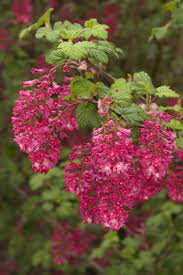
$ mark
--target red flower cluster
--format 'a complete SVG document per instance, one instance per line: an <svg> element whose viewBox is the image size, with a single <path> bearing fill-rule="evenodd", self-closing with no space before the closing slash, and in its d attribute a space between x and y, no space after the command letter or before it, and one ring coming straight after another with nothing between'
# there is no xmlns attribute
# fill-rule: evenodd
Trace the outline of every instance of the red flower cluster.
<svg viewBox="0 0 183 275"><path fill-rule="evenodd" d="M15 17L17 22L20 23L28 23L32 21L33 12L33 8L32 4L30 0L14 0L12 6L12 11Z"/></svg>
<svg viewBox="0 0 183 275"><path fill-rule="evenodd" d="M158 193L164 188L163 180L155 181L152 179L147 179L145 174L144 173L143 169L138 169L137 172L137 176L136 178L140 186L140 190L141 190L138 195L137 199L137 203L138 203L149 200Z"/></svg>
<svg viewBox="0 0 183 275"><path fill-rule="evenodd" d="M175 165L173 169L173 171L168 177L167 183L168 195L170 199L176 202L183 202L183 167L180 165Z"/></svg>
<svg viewBox="0 0 183 275"><path fill-rule="evenodd" d="M177 161L183 162L183 150L180 149L176 151L176 155Z"/></svg>
<svg viewBox="0 0 183 275"><path fill-rule="evenodd" d="M139 189L135 181L134 172L134 164L133 160L134 156L134 147L130 135L131 134L130 130L125 129L114 123L112 119L102 127L93 132L92 142L81 147L76 147L71 156L70 157L70 163L66 168L65 179L67 191L76 192L76 193L80 201L80 210L82 214L84 222L89 223L101 223L103 227L107 227L118 230L124 223L128 216L129 209L132 209L134 201L139 191ZM80 164L73 162L77 157L81 157L81 161Z"/></svg>
<svg viewBox="0 0 183 275"><path fill-rule="evenodd" d="M73 230L72 231L69 225L67 222L60 224L60 226L56 227L53 232L52 241L52 254L53 262L57 265L62 265L67 262L71 264L75 264L78 260L78 258L82 256L85 253L87 253L91 245L95 240L96 239L94 235L86 231L82 230L77 227Z"/></svg>
<svg viewBox="0 0 183 275"><path fill-rule="evenodd" d="M75 192L80 202L80 209L85 223L101 223L103 227L107 227L117 230L124 224L128 216L129 211L133 208L134 203L140 201L149 199L157 193L161 191L163 187L162 181L167 171L172 160L172 155L175 149L175 137L171 131L166 129L162 122L165 117L159 116L152 116L152 120L144 122L144 126L140 131L139 144L136 148L132 143L130 136L130 131L119 126L111 119L101 128L94 130L92 141L82 146L73 148L73 152L70 157L70 163L65 170L66 191ZM74 161L80 157L80 163Z"/></svg>
<svg viewBox="0 0 183 275"><path fill-rule="evenodd" d="M77 123L74 114L75 105L71 102L64 101L64 96L69 95L70 91L69 83L70 79L65 78L65 83L61 86L54 82L54 71L46 68L41 69L32 69L32 74L44 74L37 79L27 81L22 83L23 88L29 88L19 92L19 98L16 102L13 112L12 123L13 123L14 139L22 151L28 153L30 161L32 162L33 169L37 172L41 172L46 173L58 163L61 144L60 140L66 137L68 132L77 129ZM56 96L56 99L52 96Z"/></svg>
<svg viewBox="0 0 183 275"><path fill-rule="evenodd" d="M165 121L169 121L170 117L165 113L158 115L152 115L150 120L144 122L144 126L140 129L139 144L137 151L137 156L139 160L139 168L137 171L137 179L141 187L141 192L139 192L138 201L148 200L152 198L156 194L162 190L164 186L162 181L165 176L172 161L173 157L173 153L175 150L175 136L171 130L167 130L163 122Z"/></svg>
<svg viewBox="0 0 183 275"><path fill-rule="evenodd" d="M162 124L163 120L157 115L151 117L151 120L144 122L144 127L140 129L139 146L137 156L138 154L139 161L145 177L147 180L151 180L155 182L161 181L164 177L166 173L173 158L173 153L175 150L175 136L171 130L166 130L166 127Z"/></svg>

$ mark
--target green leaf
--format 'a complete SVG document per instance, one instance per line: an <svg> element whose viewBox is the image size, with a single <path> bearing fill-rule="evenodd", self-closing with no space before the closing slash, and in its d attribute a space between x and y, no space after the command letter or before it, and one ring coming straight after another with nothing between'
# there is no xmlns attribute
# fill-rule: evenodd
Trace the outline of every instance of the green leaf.
<svg viewBox="0 0 183 275"><path fill-rule="evenodd" d="M128 107L132 104L132 97L129 83L127 83L125 79L121 78L122 79L117 79L111 86L111 95L113 99L113 106L114 108L118 106L123 108Z"/></svg>
<svg viewBox="0 0 183 275"><path fill-rule="evenodd" d="M96 19L92 19L85 21L84 27L85 27L83 34L83 37L86 39L91 38L89 37L93 36L97 38L103 39L107 39L108 35L107 29L109 28L108 26L103 24L99 24Z"/></svg>
<svg viewBox="0 0 183 275"><path fill-rule="evenodd" d="M97 82L95 85L95 91L96 95L100 98L104 98L105 96L109 96L111 95L111 91L110 91L109 87L105 86L102 82Z"/></svg>
<svg viewBox="0 0 183 275"><path fill-rule="evenodd" d="M33 175L30 181L30 185L32 190L34 191L40 188L44 184L45 176L44 174L35 174L37 175Z"/></svg>
<svg viewBox="0 0 183 275"><path fill-rule="evenodd" d="M173 111L174 111L181 114L182 112L183 114L183 109L180 104L177 104L173 106L167 106L163 107L165 106L160 106L160 110L165 111L170 111L168 110Z"/></svg>
<svg viewBox="0 0 183 275"><path fill-rule="evenodd" d="M173 119L168 123L166 124L167 126L175 130L182 131L183 131L183 123L181 121L174 119Z"/></svg>
<svg viewBox="0 0 183 275"><path fill-rule="evenodd" d="M72 40L78 38L80 38L83 31L83 27L80 24L76 23L72 24L72 23L68 21L64 21L63 23L61 22L56 22L54 25L53 30L59 32L60 37L63 39Z"/></svg>
<svg viewBox="0 0 183 275"><path fill-rule="evenodd" d="M51 50L49 51L45 54L46 62L50 64L57 65L61 65L65 63L66 59L66 58L62 52L62 50L61 52L58 48L57 50Z"/></svg>
<svg viewBox="0 0 183 275"><path fill-rule="evenodd" d="M179 1L180 0L173 0L169 2L165 4L164 3L163 10L167 12L174 10L176 8Z"/></svg>
<svg viewBox="0 0 183 275"><path fill-rule="evenodd" d="M53 207L53 203L49 202L46 202L42 204L42 207L44 210L49 212L49 211L53 210L54 206Z"/></svg>
<svg viewBox="0 0 183 275"><path fill-rule="evenodd" d="M124 53L123 52L120 48L116 48L116 45L115 47L114 43L107 41L97 41L95 42L94 42L98 49L99 50L104 51L106 54L117 57L118 58L120 54Z"/></svg>
<svg viewBox="0 0 183 275"><path fill-rule="evenodd" d="M105 256L106 251L107 251L114 246L119 242L119 238L117 234L117 232L116 232L112 231L114 232L110 232L106 234L105 233L102 243L97 248L93 249L90 258L91 256L91 259L97 258L101 258L101 257Z"/></svg>
<svg viewBox="0 0 183 275"><path fill-rule="evenodd" d="M71 83L71 94L72 96L83 97L90 97L95 90L95 84L89 80L85 78L81 77L75 77L75 78Z"/></svg>
<svg viewBox="0 0 183 275"><path fill-rule="evenodd" d="M136 105L133 105L128 108L116 108L115 111L117 113L123 117L129 124L135 125L142 122L147 118L147 114L143 111L143 109Z"/></svg>
<svg viewBox="0 0 183 275"><path fill-rule="evenodd" d="M171 22L173 28L178 29L182 29L183 27L183 4L180 5L180 6L172 11Z"/></svg>
<svg viewBox="0 0 183 275"><path fill-rule="evenodd" d="M63 173L59 168L55 167L46 174L34 174L31 178L29 183L31 187L32 190L35 191L42 187L44 184L45 180L46 180L54 176L61 177L63 176Z"/></svg>
<svg viewBox="0 0 183 275"><path fill-rule="evenodd" d="M42 27L38 29L35 36L36 36L37 39L39 39L45 38L49 41L53 43L57 41L59 38L59 33L58 31L54 31L51 29L46 27Z"/></svg>
<svg viewBox="0 0 183 275"><path fill-rule="evenodd" d="M124 241L122 242L126 245L124 246L131 247L136 250L141 245L142 241L141 239L137 237L132 237L134 238L130 237L126 237Z"/></svg>
<svg viewBox="0 0 183 275"><path fill-rule="evenodd" d="M179 205L170 201L166 202L166 203L162 205L161 209L162 209L164 213L170 216L173 214L176 214L181 213L182 209L181 205Z"/></svg>
<svg viewBox="0 0 183 275"><path fill-rule="evenodd" d="M136 92L138 94L154 94L154 92L155 90L150 77L147 73L143 72L138 72L140 73L135 73L133 77L133 82L131 83L131 87L132 91Z"/></svg>
<svg viewBox="0 0 183 275"><path fill-rule="evenodd" d="M130 93L129 92L117 91L112 91L111 95L112 95L113 100L113 104L112 105L114 108L119 107L126 108L131 106L132 102L132 97Z"/></svg>
<svg viewBox="0 0 183 275"><path fill-rule="evenodd" d="M176 139L176 144L178 148L183 149L183 137L180 137Z"/></svg>
<svg viewBox="0 0 183 275"><path fill-rule="evenodd" d="M94 79L94 74L91 72L86 72L85 75L86 78L89 79Z"/></svg>
<svg viewBox="0 0 183 275"><path fill-rule="evenodd" d="M53 185L50 189L46 190L42 193L42 200L45 201L49 201L60 202L61 198L61 189L58 187L54 186Z"/></svg>
<svg viewBox="0 0 183 275"><path fill-rule="evenodd" d="M156 241L152 247L152 249L151 249L154 254L159 255L161 252L166 246L168 242L169 241L165 238L166 239L159 240L157 243Z"/></svg>
<svg viewBox="0 0 183 275"><path fill-rule="evenodd" d="M143 268L148 266L150 269L151 267L154 263L154 259L151 251L142 251L141 253L140 251L139 257L134 260L134 264L136 268L140 270L143 269Z"/></svg>
<svg viewBox="0 0 183 275"><path fill-rule="evenodd" d="M91 48L90 51L89 56L89 60L92 64L96 65L94 64L101 64L99 63L106 64L107 64L109 60L108 57L108 55L104 52L101 50L99 50L95 48Z"/></svg>
<svg viewBox="0 0 183 275"><path fill-rule="evenodd" d="M56 208L56 214L58 218L66 218L64 217L68 218L71 215L73 214L73 204L70 202L69 201L65 202L61 201L61 202L60 206Z"/></svg>
<svg viewBox="0 0 183 275"><path fill-rule="evenodd" d="M88 103L86 104L82 104L78 105L77 109L76 110L76 115L77 121L81 129L82 128L88 128L92 129L95 128L100 127L100 116L99 116L97 108L95 104Z"/></svg>
<svg viewBox="0 0 183 275"><path fill-rule="evenodd" d="M38 250L36 251L32 257L32 262L33 266L38 266L42 265L45 269L50 268L51 264L51 242L49 241L47 241L43 243L43 247L42 247Z"/></svg>
<svg viewBox="0 0 183 275"><path fill-rule="evenodd" d="M155 95L159 97L162 97L175 98L179 97L179 93L178 95L176 92L169 88L169 86L161 86L156 89L156 93Z"/></svg>
<svg viewBox="0 0 183 275"><path fill-rule="evenodd" d="M140 238L136 237L127 237L123 242L125 246L123 250L122 251L121 255L126 259L132 259L135 253L139 247L141 245L142 241Z"/></svg>
<svg viewBox="0 0 183 275"><path fill-rule="evenodd" d="M120 79L116 79L114 83L111 85L111 89L114 91L126 91L130 93L131 92L131 88L129 82L128 84L124 78L118 78Z"/></svg>
<svg viewBox="0 0 183 275"><path fill-rule="evenodd" d="M92 63L96 64L103 63L105 64L109 62L108 61L109 56L118 57L119 57L119 54L116 48L112 43L105 41L97 41L93 42L89 41L83 41L75 43L74 43L70 41L60 43L58 47L59 53L59 54L64 56L66 60L76 60L89 59Z"/></svg>
<svg viewBox="0 0 183 275"><path fill-rule="evenodd" d="M80 60L88 57L89 50L90 48L95 46L93 42L85 41L81 41L83 42L72 43L74 42L63 42L59 44L58 49L60 52L61 53L65 56L67 60Z"/></svg>
<svg viewBox="0 0 183 275"><path fill-rule="evenodd" d="M89 61L93 64L97 64L102 63L107 64L108 62L109 57L114 57L119 58L119 56L122 52L122 51L115 47L113 43L106 41L95 41L97 42L93 42L93 44L89 49L88 54L89 52Z"/></svg>
<svg viewBox="0 0 183 275"><path fill-rule="evenodd" d="M45 24L46 25L48 24L49 25L50 20L50 16L54 9L52 8L49 9L41 16L37 22L22 30L19 35L19 38L22 39L26 38L32 31L36 30L40 27Z"/></svg>
<svg viewBox="0 0 183 275"><path fill-rule="evenodd" d="M167 36L169 32L170 23L169 25L169 23L164 26L160 27L156 27L152 29L151 35L149 39L152 40L154 38L157 40L161 40Z"/></svg>

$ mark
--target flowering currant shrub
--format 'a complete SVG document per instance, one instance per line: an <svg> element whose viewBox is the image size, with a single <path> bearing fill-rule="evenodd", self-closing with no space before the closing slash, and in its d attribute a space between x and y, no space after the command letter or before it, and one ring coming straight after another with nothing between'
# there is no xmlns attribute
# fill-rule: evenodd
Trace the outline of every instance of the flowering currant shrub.
<svg viewBox="0 0 183 275"><path fill-rule="evenodd" d="M80 1L66 0L1 0L0 11L0 102L0 152L0 274L38 275L36 274L71 275L83 274L88 275L146 275L182 275L183 205L183 110L181 90L183 85L182 70L182 47L183 5L181 0L156 1L146 0L130 1L106 0Z"/></svg>
<svg viewBox="0 0 183 275"><path fill-rule="evenodd" d="M19 92L19 98L16 102L12 119L15 141L23 152L27 152L34 171L46 173L51 169L56 166L60 158L61 141L67 137L67 133L78 128L87 128L91 130L91 136L88 142L77 147L73 147L73 151L69 158L70 163L65 169L65 182L67 191L75 192L80 202L80 210L85 223L101 223L103 227L118 230L125 225L130 211L138 201L149 200L164 188L164 180L174 156L176 136L171 126L172 117L158 109L154 110L152 101L157 97L178 97L178 94L167 86L162 86L155 88L149 75L144 72L135 73L128 81L122 78L116 79L105 72L105 66L111 57L119 58L122 51L116 47L113 43L108 41L107 25L99 24L96 19L89 19L82 25L68 22L56 22L52 28L50 24L50 15L53 9L49 9L35 24L22 31L20 35L21 39L36 28L36 38L45 39L54 44L54 48L46 55L47 62L51 64L53 68L33 68L31 73L41 75L41 76L32 80L23 82L22 86L25 90ZM171 184L167 184L170 196L176 198L172 194L182 190L178 183L171 189L172 179ZM61 74L63 69L64 81L61 85L56 82L56 73ZM101 83L101 78L107 74L109 80ZM132 131L136 127L136 134L132 137ZM138 100L143 100L146 102L138 105Z"/></svg>

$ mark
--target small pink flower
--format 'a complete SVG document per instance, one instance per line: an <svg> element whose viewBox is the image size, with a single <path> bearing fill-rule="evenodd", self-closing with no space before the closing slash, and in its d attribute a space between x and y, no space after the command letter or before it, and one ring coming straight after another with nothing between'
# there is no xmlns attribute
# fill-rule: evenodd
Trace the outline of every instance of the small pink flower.
<svg viewBox="0 0 183 275"><path fill-rule="evenodd" d="M36 68L32 68L31 71L32 74L42 74L48 71L48 69L44 68L39 68L41 69Z"/></svg>
<svg viewBox="0 0 183 275"><path fill-rule="evenodd" d="M79 64L78 69L81 71L87 71L88 66L86 61L83 61Z"/></svg>
<svg viewBox="0 0 183 275"><path fill-rule="evenodd" d="M71 67L67 65L64 65L63 70L64 73L70 72L71 71Z"/></svg>
<svg viewBox="0 0 183 275"><path fill-rule="evenodd" d="M28 81L22 82L22 87L25 88L30 87L38 83L38 80L36 79L32 80L30 80Z"/></svg>

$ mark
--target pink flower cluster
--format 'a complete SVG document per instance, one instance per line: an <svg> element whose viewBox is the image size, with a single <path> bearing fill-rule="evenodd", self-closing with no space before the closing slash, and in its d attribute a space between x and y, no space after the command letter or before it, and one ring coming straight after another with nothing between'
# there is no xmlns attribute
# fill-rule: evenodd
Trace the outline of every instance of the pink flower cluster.
<svg viewBox="0 0 183 275"><path fill-rule="evenodd" d="M175 136L171 130L166 130L166 127L162 124L162 120L158 121L159 116L155 115L157 116L152 116L151 120L144 122L144 127L140 129L139 146L137 156L138 154L139 161L142 169L143 169L145 176L148 180L151 179L156 182L163 179L173 158L173 153L175 150Z"/></svg>
<svg viewBox="0 0 183 275"><path fill-rule="evenodd" d="M75 264L81 256L89 251L91 244L95 241L96 237L91 233L85 230L78 229L80 228L75 226L74 230L72 230L67 222L64 222L54 229L52 239L52 254L53 262L57 265L62 265L67 262L71 264Z"/></svg>
<svg viewBox="0 0 183 275"><path fill-rule="evenodd" d="M26 89L19 92L19 98L16 102L13 112L12 123L13 123L14 139L22 151L28 153L33 169L37 172L41 172L46 173L58 163L61 144L61 140L67 136L67 132L77 129L77 123L74 115L75 105L73 102L68 102L64 100L65 96L69 95L70 91L69 83L71 79L65 78L63 86L59 86L54 80L54 71L46 68L41 69L32 69L32 74L43 74L39 78L28 81L22 83L22 87Z"/></svg>
<svg viewBox="0 0 183 275"><path fill-rule="evenodd" d="M131 134L130 130L125 129L114 123L112 119L102 127L94 131L91 143L89 143L80 147L75 147L73 152L70 157L70 163L65 170L65 179L67 191L75 192L80 201L80 210L82 214L84 222L89 223L101 223L103 227L107 227L118 230L124 223L128 216L129 209L132 209L134 201L139 191L139 189L135 181L134 172L134 164L133 160L134 156L134 147L130 135ZM73 161L79 157L81 157L81 163L76 163Z"/></svg>
<svg viewBox="0 0 183 275"><path fill-rule="evenodd" d="M171 200L173 201L182 203L183 201L183 167L180 165L175 165L171 174L169 174L167 182L168 195Z"/></svg>
<svg viewBox="0 0 183 275"><path fill-rule="evenodd" d="M139 200L148 200L157 193L163 189L163 181L162 181L165 176L172 161L173 157L173 153L175 150L175 136L171 130L166 128L163 124L164 121L169 121L169 117L165 114L159 115L152 115L150 120L144 122L144 127L140 129L139 144L137 151L137 158L138 156L140 166L138 170L138 179L141 183L141 190L142 190L139 194Z"/></svg>
<svg viewBox="0 0 183 275"><path fill-rule="evenodd" d="M140 169L137 169L136 179L138 183L139 185L140 183L140 190L141 190L138 195L137 199L137 203L141 203L141 202L149 200L158 193L164 188L164 185L162 180L156 181L152 178L147 178L146 174L144 173L143 168L138 168Z"/></svg>
<svg viewBox="0 0 183 275"><path fill-rule="evenodd" d="M14 0L12 6L12 11L15 17L17 22L20 23L30 23L32 20L33 13L33 9L32 2L29 0Z"/></svg>
<svg viewBox="0 0 183 275"><path fill-rule="evenodd" d="M163 187L162 181L168 169L173 157L175 137L171 131L166 129L162 122L167 117L161 116L152 116L151 120L144 123L144 127L140 129L139 146L134 146L130 137L131 132L117 124L111 119L100 128L94 131L91 143L79 146L73 148L73 152L70 157L70 163L65 170L65 181L67 191L75 192L80 202L80 209L84 222L89 223L101 223L103 227L107 227L117 230L124 225L128 216L129 212L133 207L134 203L149 199L157 193L161 191ZM74 161L80 157L80 162Z"/></svg>
<svg viewBox="0 0 183 275"><path fill-rule="evenodd" d="M182 162L183 162L183 150L180 149L176 151L176 155L177 161Z"/></svg>

